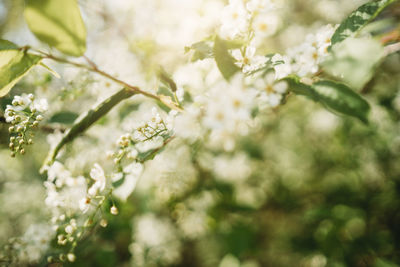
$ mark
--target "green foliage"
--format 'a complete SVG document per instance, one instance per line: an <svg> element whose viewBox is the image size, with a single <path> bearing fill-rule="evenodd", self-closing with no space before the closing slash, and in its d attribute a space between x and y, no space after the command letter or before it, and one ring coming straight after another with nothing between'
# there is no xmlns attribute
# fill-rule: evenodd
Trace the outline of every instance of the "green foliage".
<svg viewBox="0 0 400 267"><path fill-rule="evenodd" d="M372 78L374 69L383 57L383 48L380 43L372 39L363 39L347 38L347 39L333 47L330 56L323 64L323 69L330 74L340 79L353 88L357 89L361 88Z"/></svg>
<svg viewBox="0 0 400 267"><path fill-rule="evenodd" d="M319 81L310 85L304 84L296 77L290 77L285 79L289 84L290 90L296 94L307 96L313 100L321 103L330 110L357 118L366 123L368 122L368 115L370 107L367 101L363 99L360 95L351 90L350 88L343 84L327 80Z"/></svg>
<svg viewBox="0 0 400 267"><path fill-rule="evenodd" d="M0 50L4 50L17 49L19 48L17 45L7 40L0 39Z"/></svg>
<svg viewBox="0 0 400 267"><path fill-rule="evenodd" d="M76 0L61 1L47 0L26 0L25 17L27 23L30 29L38 39L66 54L72 56L82 56L86 50L86 30L80 13L78 4Z"/></svg>
<svg viewBox="0 0 400 267"><path fill-rule="evenodd" d="M236 72L240 70L235 64L235 61L228 51L229 47L230 47L227 42L221 39L217 36L215 39L214 47L213 49L215 60L220 71L223 76L226 80L229 80Z"/></svg>
<svg viewBox="0 0 400 267"><path fill-rule="evenodd" d="M335 32L331 39L332 46L346 39L346 38L355 36L360 30L370 22L385 8L389 5L398 0L380 0L376 1L371 1L363 5L353 12L352 12L348 18L343 21Z"/></svg>
<svg viewBox="0 0 400 267"><path fill-rule="evenodd" d="M76 119L79 115L77 113L69 111L61 111L57 113L56 113L50 118L49 122L53 123L72 124Z"/></svg>
<svg viewBox="0 0 400 267"><path fill-rule="evenodd" d="M325 81L321 81L314 83L312 87L318 95L319 101L329 108L340 113L351 116L359 118L363 122L367 123L368 119L368 113L370 109L369 103L359 95L353 91L348 87L346 85L327 80Z"/></svg>
<svg viewBox="0 0 400 267"><path fill-rule="evenodd" d="M27 74L29 70L40 62L42 58L39 56L27 53L24 49L20 49L14 44L5 40L0 40L0 97L5 96L12 88L23 76Z"/></svg>
<svg viewBox="0 0 400 267"><path fill-rule="evenodd" d="M174 92L177 90L177 86L176 84L171 77L171 75L165 71L162 67L160 67L158 72L158 76L161 82L165 85L173 92Z"/></svg>
<svg viewBox="0 0 400 267"><path fill-rule="evenodd" d="M194 52L191 58L192 63L193 62L198 60L202 60L206 58L210 58L213 57L213 49L209 44L209 43L205 41L203 41L195 43L189 47L185 47L185 51L187 54L190 50L194 50Z"/></svg>
<svg viewBox="0 0 400 267"><path fill-rule="evenodd" d="M49 151L48 155L41 169L41 172L44 172L47 166L53 163L58 153L63 146L76 138L80 134L84 132L92 125L97 121L107 114L112 108L123 100L128 98L135 94L133 91L125 88L123 88L105 100L97 106L82 114L75 121L74 125L66 132L64 136L60 141L53 149Z"/></svg>

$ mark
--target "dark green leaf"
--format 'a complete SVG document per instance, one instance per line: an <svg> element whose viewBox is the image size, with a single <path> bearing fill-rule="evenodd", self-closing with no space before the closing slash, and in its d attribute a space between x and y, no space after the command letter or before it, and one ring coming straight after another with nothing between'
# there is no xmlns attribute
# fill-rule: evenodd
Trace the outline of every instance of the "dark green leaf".
<svg viewBox="0 0 400 267"><path fill-rule="evenodd" d="M228 51L228 46L226 42L218 37L215 38L214 48L213 50L216 63L221 73L226 80L229 80L236 72L240 70L235 64L235 61Z"/></svg>
<svg viewBox="0 0 400 267"><path fill-rule="evenodd" d="M318 97L314 90L313 90L312 86L308 85L304 83L300 82L300 78L296 76L292 75L293 76L289 76L283 79L284 80L288 83L290 90L291 91L297 95L302 95L307 97L315 101L318 101Z"/></svg>
<svg viewBox="0 0 400 267"><path fill-rule="evenodd" d="M356 93L348 87L346 85L327 80L325 81L320 81L316 83L312 86L314 90L318 95L319 101L329 108L340 113L358 118L362 121L366 123L368 122L368 115L370 107L367 101L363 99L360 95Z"/></svg>
<svg viewBox="0 0 400 267"><path fill-rule="evenodd" d="M77 113L69 111L62 111L55 114L50 118L49 122L52 123L53 123L72 124L76 119L79 115Z"/></svg>
<svg viewBox="0 0 400 267"><path fill-rule="evenodd" d="M25 12L24 13L26 21L30 29L38 39L66 54L72 56L82 56L86 49L86 30L80 12L77 0L65 0L61 1L49 0L26 0Z"/></svg>
<svg viewBox="0 0 400 267"><path fill-rule="evenodd" d="M370 22L385 8L389 5L398 0L379 0L377 1L371 1L361 6L356 10L350 14L350 16L343 21L337 29L333 35L331 41L333 45L342 41L348 37L353 37L366 25Z"/></svg>
<svg viewBox="0 0 400 267"><path fill-rule="evenodd" d="M370 107L367 101L348 87L346 85L326 80L317 82L311 85L308 85L300 82L298 78L295 77L285 78L289 85L290 90L296 94L303 95L323 104L327 108L332 111L346 115L355 117L366 123L368 122L368 115Z"/></svg>

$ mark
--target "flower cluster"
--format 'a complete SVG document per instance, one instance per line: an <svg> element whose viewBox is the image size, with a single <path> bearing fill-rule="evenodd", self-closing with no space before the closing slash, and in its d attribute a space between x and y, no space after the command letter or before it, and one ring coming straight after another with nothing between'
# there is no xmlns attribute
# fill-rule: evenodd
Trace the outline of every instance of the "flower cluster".
<svg viewBox="0 0 400 267"><path fill-rule="evenodd" d="M101 204L104 199L104 197L100 194L105 190L106 186L106 178L103 170L100 165L96 163L90 172L90 176L93 181L92 185L88 188L87 195L79 201L79 207L82 212L85 213L88 211L93 204L93 200L96 199L100 199L99 204Z"/></svg>
<svg viewBox="0 0 400 267"><path fill-rule="evenodd" d="M86 229L93 226L97 213L104 205L107 199L111 197L111 190L107 190L107 180L104 172L102 168L99 164L95 164L90 173L91 180L88 184L86 177L82 176L74 177L60 162L56 162L47 169L48 179L44 184L47 190L47 195L45 202L50 209L52 216L52 229L57 232L57 244L65 248L68 253L61 253L56 258L50 257L50 261L60 260L63 261L67 260L71 262L75 260L74 250L80 239L85 233ZM109 212L114 215L118 215L118 210L113 204ZM99 221L101 226L105 227L108 224L104 218L100 218Z"/></svg>
<svg viewBox="0 0 400 267"><path fill-rule="evenodd" d="M112 176L112 181L115 186L113 194L120 199L126 200L133 191L139 178L143 171L143 162L152 157L172 136L173 121L176 113L172 111L166 118L162 118L160 114L155 107L152 110L152 115L150 119L139 124L133 129L131 133L127 133L123 135L117 140L116 144L118 148L116 152L109 152L108 156L114 159L114 162L117 166L117 171Z"/></svg>
<svg viewBox="0 0 400 267"><path fill-rule="evenodd" d="M121 136L117 141L118 150L109 154L110 157L114 158L114 163L119 164L126 158L130 160L137 160L140 153L144 153L150 150L156 149L162 146L165 140L171 136L173 124L173 115L169 116L165 119L161 117L156 108L152 108L152 115L151 119L138 125L131 133L127 133Z"/></svg>
<svg viewBox="0 0 400 267"><path fill-rule="evenodd" d="M327 57L328 53L328 48L331 44L331 38L337 26L327 25L322 27L314 34L310 34L306 36L305 42L295 47L288 49L287 53L290 58L293 72L301 76L305 76L317 73L319 69L319 64Z"/></svg>
<svg viewBox="0 0 400 267"><path fill-rule="evenodd" d="M11 150L11 156L14 157L16 153L25 154L25 145L33 144L33 134L30 130L38 126L39 122L43 120L43 114L48 108L48 104L46 99L36 99L33 94L24 94L20 96L15 96L13 100L11 105L7 105L5 112L5 118L7 122L13 125L9 127L9 131L11 135L10 140L9 147Z"/></svg>
<svg viewBox="0 0 400 267"><path fill-rule="evenodd" d="M245 38L254 34L262 38L268 37L276 32L279 20L277 16L272 11L276 10L276 5L270 1L256 0L247 1L239 0L230 0L228 5L222 10L220 34L225 39Z"/></svg>

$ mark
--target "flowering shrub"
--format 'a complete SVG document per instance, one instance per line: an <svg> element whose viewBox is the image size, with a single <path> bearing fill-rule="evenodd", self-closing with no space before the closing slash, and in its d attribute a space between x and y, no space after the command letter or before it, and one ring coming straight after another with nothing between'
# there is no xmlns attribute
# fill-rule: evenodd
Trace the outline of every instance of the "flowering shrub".
<svg viewBox="0 0 400 267"><path fill-rule="evenodd" d="M1 246L0 262L6 266L152 266L396 266L400 263L399 176L400 62L399 2L395 0L358 1L308 0L211 0L199 1L177 0L99 1L9 0L0 5L1 32L4 39L0 39L0 78L1 130L0 170Z"/></svg>

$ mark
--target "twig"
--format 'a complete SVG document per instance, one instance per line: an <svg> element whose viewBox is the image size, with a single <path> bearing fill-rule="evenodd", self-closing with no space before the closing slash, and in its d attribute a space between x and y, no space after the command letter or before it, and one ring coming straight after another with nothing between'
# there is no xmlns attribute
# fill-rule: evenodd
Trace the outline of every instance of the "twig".
<svg viewBox="0 0 400 267"><path fill-rule="evenodd" d="M400 51L400 42L399 42L392 44L385 47L384 50L384 57L388 56L389 55L397 52Z"/></svg>
<svg viewBox="0 0 400 267"><path fill-rule="evenodd" d="M34 50L40 53L41 54L46 58L51 59L55 61L68 64L80 68L85 69L98 74L111 80L127 88L136 94L141 94L145 96L149 97L163 103L162 99L158 96L142 90L138 87L127 83L117 78L106 72L99 69L95 63L85 56L84 57L86 61L88 61L89 65L87 65L71 61L67 59L55 56L42 51L38 51Z"/></svg>
<svg viewBox="0 0 400 267"><path fill-rule="evenodd" d="M46 124L48 125L43 125L38 128L44 132L48 133L52 133L58 131L62 132L62 133L66 131L66 128L61 126L57 127L50 125ZM5 117L1 115L0 116L0 123L4 123L5 124L7 123Z"/></svg>

